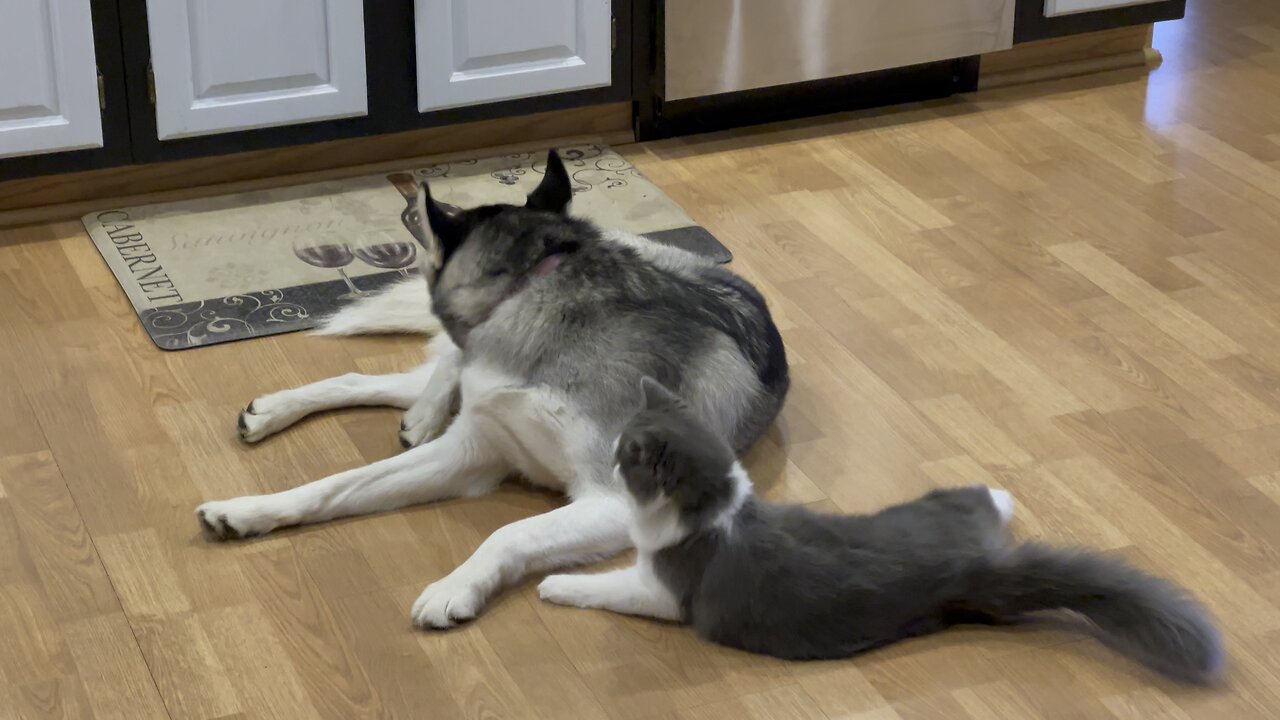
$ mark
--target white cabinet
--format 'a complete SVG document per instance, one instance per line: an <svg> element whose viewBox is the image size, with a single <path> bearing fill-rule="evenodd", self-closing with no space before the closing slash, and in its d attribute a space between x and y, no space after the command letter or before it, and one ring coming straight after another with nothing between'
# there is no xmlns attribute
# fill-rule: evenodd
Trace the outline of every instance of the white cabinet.
<svg viewBox="0 0 1280 720"><path fill-rule="evenodd" d="M4 0L0 5L0 157L89 148L103 146L90 0Z"/></svg>
<svg viewBox="0 0 1280 720"><path fill-rule="evenodd" d="M160 140L362 115L367 112L363 8L361 0L146 0L154 80L157 128Z"/></svg>
<svg viewBox="0 0 1280 720"><path fill-rule="evenodd" d="M1154 3L1160 0L1045 0L1045 17L1052 17L1077 13L1117 8L1121 7Z"/></svg>
<svg viewBox="0 0 1280 720"><path fill-rule="evenodd" d="M610 0L415 0L418 108L424 111L610 85L611 81L612 21Z"/></svg>

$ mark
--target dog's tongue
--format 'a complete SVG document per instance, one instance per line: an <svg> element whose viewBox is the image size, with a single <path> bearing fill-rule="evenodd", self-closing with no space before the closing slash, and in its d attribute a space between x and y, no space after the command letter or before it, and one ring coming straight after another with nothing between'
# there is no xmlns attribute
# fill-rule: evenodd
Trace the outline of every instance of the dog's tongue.
<svg viewBox="0 0 1280 720"><path fill-rule="evenodd" d="M544 258L532 269L531 274L536 277L540 277L549 274L559 266L565 257L565 253L555 253Z"/></svg>

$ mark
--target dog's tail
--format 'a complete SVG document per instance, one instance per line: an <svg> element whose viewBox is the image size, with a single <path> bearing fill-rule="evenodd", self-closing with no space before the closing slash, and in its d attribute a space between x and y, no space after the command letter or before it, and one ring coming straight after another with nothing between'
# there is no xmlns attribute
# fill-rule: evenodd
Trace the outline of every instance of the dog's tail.
<svg viewBox="0 0 1280 720"><path fill-rule="evenodd" d="M964 608L1007 620L1030 612L1063 609L1079 613L1103 631L1105 642L1158 672L1184 682L1203 684L1219 678L1226 662L1219 632L1205 610L1182 589L1172 583L1149 575L1122 562L1093 552L1056 549L1036 544L1023 544L991 559L973 577L960 603Z"/></svg>
<svg viewBox="0 0 1280 720"><path fill-rule="evenodd" d="M411 277L394 283L373 295L356 300L325 319L314 332L321 335L404 334L437 334L441 329L441 324L432 311L430 295L422 277Z"/></svg>

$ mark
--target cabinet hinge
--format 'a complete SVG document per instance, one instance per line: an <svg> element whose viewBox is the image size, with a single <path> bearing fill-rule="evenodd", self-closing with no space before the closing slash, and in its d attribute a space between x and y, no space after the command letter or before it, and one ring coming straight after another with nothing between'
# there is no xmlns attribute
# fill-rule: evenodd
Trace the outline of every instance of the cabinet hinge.
<svg viewBox="0 0 1280 720"><path fill-rule="evenodd" d="M149 101L152 105L156 105L156 92L155 79L152 65L148 61L147 72L147 96Z"/></svg>
<svg viewBox="0 0 1280 720"><path fill-rule="evenodd" d="M616 50L617 46L617 28L616 17L611 17L611 50Z"/></svg>
<svg viewBox="0 0 1280 720"><path fill-rule="evenodd" d="M106 110L105 79L100 69L96 69L97 77L97 88L100 110Z"/></svg>

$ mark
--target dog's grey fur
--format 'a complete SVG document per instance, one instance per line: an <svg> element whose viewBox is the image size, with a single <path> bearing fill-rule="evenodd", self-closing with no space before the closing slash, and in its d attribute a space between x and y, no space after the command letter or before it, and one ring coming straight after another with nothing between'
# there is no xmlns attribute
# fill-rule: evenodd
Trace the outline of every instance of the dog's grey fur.
<svg viewBox="0 0 1280 720"><path fill-rule="evenodd" d="M672 601L655 615L690 623L701 636L718 643L788 659L841 658L961 623L1006 623L1040 610L1070 610L1086 617L1118 647L1153 668L1183 681L1202 682L1218 676L1225 658L1219 635L1209 617L1181 588L1115 560L1088 551L1056 549L1036 544L1006 545L1004 525L1013 508L1007 494L982 487L937 490L917 500L867 515L826 515L798 506L773 505L754 499L733 454L679 399L654 383L645 383L643 409L621 434L616 451L618 470L634 499L641 534L665 511L678 529L647 549L643 537L635 538L644 564ZM593 598L590 586L572 581L583 576L553 576L545 581L544 598L574 604L632 611L615 586ZM654 587L642 587L638 593L656 598Z"/></svg>
<svg viewBox="0 0 1280 720"><path fill-rule="evenodd" d="M701 420L743 451L768 429L783 403L789 384L784 346L761 296L750 284L709 260L628 235L606 232L567 214L572 188L558 156L550 154L544 178L523 207L499 204L458 211L435 202L424 183L403 216L424 246L422 268L430 288L430 305L447 334L433 340L433 358L420 369L397 376L345 376L256 399L241 417L241 437L254 442L317 410L356 404L392 404L407 408L401 440L412 449L400 456L279 493L204 504L197 511L205 530L220 539L259 534L281 527L382 510L446 497L487 492L509 473L567 492L571 505L500 529L451 575L427 588L413 610L416 623L442 628L474 616L490 593L530 571L557 568L627 548L625 489L611 476L613 441L630 418L634 389L642 376L658 377L681 395ZM367 307L385 309L398 288L334 319L330 328L385 328L387 324L365 316ZM424 294L420 313L430 312Z"/></svg>
<svg viewBox="0 0 1280 720"><path fill-rule="evenodd" d="M463 349L464 358L480 360L532 384L554 387L568 393L609 436L615 437L629 418L636 384L641 376L655 377L685 397L705 420L742 452L764 433L780 408L788 387L785 350L762 297L749 283L710 261L689 262L685 254L665 253L608 240L592 224L563 214L570 192L566 177L551 172L525 208L492 205L452 215L427 205L433 231L443 247L446 267L432 287L433 306L450 337ZM554 271L538 282L529 282L538 265L555 255L564 257ZM559 193L546 191L559 177L567 182Z"/></svg>

